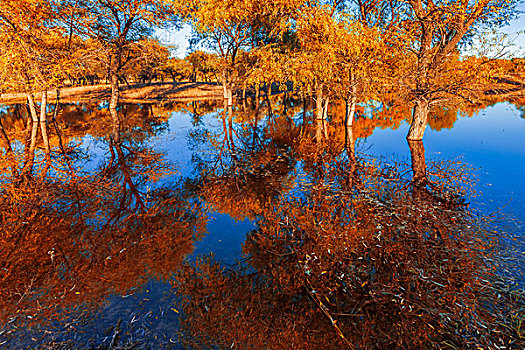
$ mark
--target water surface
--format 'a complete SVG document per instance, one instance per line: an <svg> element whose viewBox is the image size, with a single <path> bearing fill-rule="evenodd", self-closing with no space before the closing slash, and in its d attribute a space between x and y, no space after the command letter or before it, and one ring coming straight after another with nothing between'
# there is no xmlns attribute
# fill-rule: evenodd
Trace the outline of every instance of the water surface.
<svg viewBox="0 0 525 350"><path fill-rule="evenodd" d="M510 239L522 238L525 217L524 150L525 121L519 109L508 103L497 104L472 115L459 116L444 126L429 128L420 149L410 149L405 138L408 126L405 120L384 119L377 122L363 116L354 123L355 150L345 142L345 131L333 114L323 143L315 140L315 126L301 110L302 103L275 101L271 114L264 108L258 113L237 107L231 120L222 109L209 102L167 106L127 105L120 107L121 124L118 136L104 104L64 106L58 122L51 124L51 155L38 148L30 171L23 108L3 107L2 121L16 153L13 159L5 157L2 179L2 257L3 281L0 343L8 348L32 348L38 345L69 342L84 347L108 346L118 334L118 343L134 342L145 348L181 348L188 338L211 348L244 337L245 344L280 346L263 320L266 316L293 344L290 325L272 313L273 307L296 316L297 336L312 337L311 328L333 336L334 328L322 315L332 311L334 281L350 283L338 268L320 262L359 252L355 239L339 229L359 222L361 232L369 232L380 248L365 254L391 254L401 261L417 251L407 236L406 252L381 250L382 235L421 231L428 236L426 259L463 259L460 250L446 249L433 241L431 232L463 229L466 236L475 234L457 223L454 215L466 221L464 204L470 203L468 220L495 212L505 220L487 223ZM274 294L297 301L297 311L275 300L255 311L253 299L270 300ZM436 215L442 228L414 224L414 212L427 207L420 215ZM329 292L311 289L303 296L293 287L299 270L302 283L318 283ZM340 236L341 246L329 240L309 247L310 231L318 237ZM362 289L377 280L388 286L374 266L369 282L353 276ZM439 303L446 290L431 292L419 308L423 315L426 301ZM311 312L319 312L319 324L311 325L298 314ZM521 266L522 244L518 241L511 256L515 265ZM427 170L431 184L413 182L419 169ZM253 328L226 334L223 327L242 329L253 312ZM401 218L395 231L385 229L387 216ZM336 336L324 341L336 347L346 339ZM464 266L464 274L474 273L475 260ZM437 285L448 284L458 271L450 271L448 283L436 278ZM363 205L376 215L360 216ZM518 272L504 273L506 279L521 277ZM414 158L414 152L425 152L425 158ZM221 280L228 290L215 290ZM205 294L228 296L214 300ZM353 327L344 318L341 327ZM253 293L249 302L242 298ZM212 317L225 317L224 323ZM370 261L363 269L376 265Z"/></svg>

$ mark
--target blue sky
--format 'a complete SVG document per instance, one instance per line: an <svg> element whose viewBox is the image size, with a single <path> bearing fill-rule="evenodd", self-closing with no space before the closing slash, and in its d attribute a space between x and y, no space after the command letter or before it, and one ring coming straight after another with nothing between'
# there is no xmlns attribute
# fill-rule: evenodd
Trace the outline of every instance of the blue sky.
<svg viewBox="0 0 525 350"><path fill-rule="evenodd" d="M181 58L185 57L188 53L189 43L189 38L191 31L191 27L188 25L184 25L183 29L176 31L168 30L164 29L157 31L156 35L163 44L176 46L176 49L174 49L173 56Z"/></svg>

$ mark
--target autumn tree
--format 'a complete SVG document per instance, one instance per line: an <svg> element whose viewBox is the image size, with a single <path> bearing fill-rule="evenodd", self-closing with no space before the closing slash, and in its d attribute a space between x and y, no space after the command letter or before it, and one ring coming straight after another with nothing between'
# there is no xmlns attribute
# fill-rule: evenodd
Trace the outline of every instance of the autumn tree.
<svg viewBox="0 0 525 350"><path fill-rule="evenodd" d="M317 138L319 139L324 128L326 137L326 127L322 126L327 118L328 105L330 100L343 99L347 104L345 121L347 125L351 125L356 111L357 102L366 103L371 100L379 100L380 84L387 79L380 80L391 70L388 66L388 59L395 58L395 48L385 44L380 31L366 26L348 16L340 13L336 17L334 8L321 5L302 11L297 23L297 34L298 47L293 49L289 54L292 58L290 68L295 86L304 93L313 96L316 104Z"/></svg>
<svg viewBox="0 0 525 350"><path fill-rule="evenodd" d="M216 79L222 72L218 71L216 66L217 60L214 54L207 53L201 50L197 50L187 55L187 56L184 60L191 66L191 70L188 75L190 82L197 82L201 80L208 80L210 74L216 75Z"/></svg>
<svg viewBox="0 0 525 350"><path fill-rule="evenodd" d="M168 48L161 44L158 40L150 38L144 38L135 45L128 54L130 58L129 62L122 70L122 75L125 76L134 77L136 81L150 84L152 80L157 79L163 81L165 73L164 69L168 64L170 54Z"/></svg>
<svg viewBox="0 0 525 350"><path fill-rule="evenodd" d="M304 1L292 1L284 3L272 1L247 1L232 0L227 2L214 0L192 0L185 5L182 10L193 25L196 34L193 40L207 46L216 52L220 58L219 68L221 72L219 77L224 89L224 98L228 101L228 105L232 105L232 94L234 89L238 88L240 67L248 62L244 62L240 54L243 50L247 52L254 48L263 46L272 41L276 41L285 32L290 21L290 14L297 12Z"/></svg>
<svg viewBox="0 0 525 350"><path fill-rule="evenodd" d="M407 0L412 12L410 17L405 23L407 27L407 38L413 37L413 51L415 59L410 93L415 104L411 126L406 139L413 140L422 140L427 123L429 111L432 105L438 102L442 94L460 95L462 90L468 90L470 81L463 81L461 85L454 81L454 86L448 86L447 81L450 75L445 74L447 62L457 51L459 45L484 24L497 24L507 19L515 4L515 1L499 1L483 0L471 2L460 1L444 2L427 2L420 0ZM451 72L456 76L461 76L462 72Z"/></svg>
<svg viewBox="0 0 525 350"><path fill-rule="evenodd" d="M119 75L125 66L137 56L132 53L142 49L141 42L149 36L154 26L158 26L175 18L171 2L164 1L136 0L124 2L118 1L82 0L71 4L67 12L78 19L74 29L80 36L93 39L98 42L105 65L111 80L111 91L110 110L113 118L118 121L118 115L116 109L119 98Z"/></svg>
<svg viewBox="0 0 525 350"><path fill-rule="evenodd" d="M203 42L217 52L221 59L220 74L220 80L223 86L224 98L228 100L228 104L232 105L232 95L235 84L236 68L239 51L249 44L251 16L252 15L243 3L232 1L227 2L221 1L197 0L190 1L185 10L186 15L192 21L195 30L198 36L195 40Z"/></svg>
<svg viewBox="0 0 525 350"><path fill-rule="evenodd" d="M64 30L60 25L59 18L62 13L63 8L59 2L53 1L4 1L0 6L0 43L2 47L2 54L0 54L0 68L2 80L0 90L21 91L26 93L32 120L27 122L32 124L30 153L34 152L36 147L38 128L41 131L46 157L50 156L50 150L47 125L47 92L49 88L60 86L71 63L70 51L64 34ZM41 95L40 111L36 111L35 94L38 90ZM26 166L32 167L29 161Z"/></svg>

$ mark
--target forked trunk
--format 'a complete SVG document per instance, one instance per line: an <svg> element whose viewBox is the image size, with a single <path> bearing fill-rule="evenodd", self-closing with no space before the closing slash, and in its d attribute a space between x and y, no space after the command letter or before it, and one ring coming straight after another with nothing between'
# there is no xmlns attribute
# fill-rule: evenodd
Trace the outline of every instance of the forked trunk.
<svg viewBox="0 0 525 350"><path fill-rule="evenodd" d="M58 124L57 119L59 114L60 106L60 91L57 87L56 92L56 99L52 118L51 123L53 125L55 133L57 137L60 151L65 160L68 167L72 175L74 171L72 166L70 158L68 155L64 146L62 134L61 130Z"/></svg>
<svg viewBox="0 0 525 350"><path fill-rule="evenodd" d="M115 144L115 148L118 156L119 169L121 170L123 175L124 183L129 189L132 195L135 199L135 204L134 211L140 210L139 211L143 212L145 208L144 202L141 195L136 186L131 176L131 172L128 165L126 164L125 157L121 144Z"/></svg>
<svg viewBox="0 0 525 350"><path fill-rule="evenodd" d="M422 140L426 128L428 116L429 109L429 105L428 101L422 100L418 100L414 108L412 121L407 137L408 140Z"/></svg>

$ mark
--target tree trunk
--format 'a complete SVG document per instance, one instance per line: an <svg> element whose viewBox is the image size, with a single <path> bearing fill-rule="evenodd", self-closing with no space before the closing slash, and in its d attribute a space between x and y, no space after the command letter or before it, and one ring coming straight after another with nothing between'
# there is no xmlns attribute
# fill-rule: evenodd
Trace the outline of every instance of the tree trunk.
<svg viewBox="0 0 525 350"><path fill-rule="evenodd" d="M316 92L316 96L315 100L316 104L316 138L317 142L321 142L322 138L323 120L324 111L323 104L323 93L321 88L318 88Z"/></svg>
<svg viewBox="0 0 525 350"><path fill-rule="evenodd" d="M232 106L233 104L233 93L232 91L233 87L231 83L226 69L223 69L222 76L223 95L223 99L226 100L226 106Z"/></svg>
<svg viewBox="0 0 525 350"><path fill-rule="evenodd" d="M268 114L269 118L273 118L273 110L271 101L268 94L266 94L266 102L268 110Z"/></svg>
<svg viewBox="0 0 525 350"><path fill-rule="evenodd" d="M422 100L417 100L414 108L412 121L407 137L408 140L422 140L426 128L429 109L429 105L428 101Z"/></svg>
<svg viewBox="0 0 525 350"><path fill-rule="evenodd" d="M242 96L243 104L243 110L246 110L246 90L247 88L245 83L243 86Z"/></svg>
<svg viewBox="0 0 525 350"><path fill-rule="evenodd" d="M233 94L231 86L225 81L224 83L223 81L223 98L226 102L226 106L232 106L233 104Z"/></svg>
<svg viewBox="0 0 525 350"><path fill-rule="evenodd" d="M356 102L354 96L350 97L346 100L346 104L345 123L346 127L352 127L354 118L356 105L355 102Z"/></svg>
<svg viewBox="0 0 525 350"><path fill-rule="evenodd" d="M233 105L233 93L232 88L230 85L228 88L227 94L228 92L227 96L228 102L228 107L230 107L230 109Z"/></svg>
<svg viewBox="0 0 525 350"><path fill-rule="evenodd" d="M355 142L353 134L353 130L352 126L347 124L345 127L345 146L349 161L349 168L347 180L347 185L350 189L355 184L356 176L356 167L355 146Z"/></svg>
<svg viewBox="0 0 525 350"><path fill-rule="evenodd" d="M30 114L30 118L32 119L32 125L30 142L29 149L26 155L26 160L24 168L24 173L28 174L32 172L34 161L34 155L36 147L37 140L38 126L38 116L34 102L33 94L27 94L28 101Z"/></svg>
<svg viewBox="0 0 525 350"><path fill-rule="evenodd" d="M325 139L328 139L328 133L327 128L328 130L327 123L327 117L329 101L329 98L326 98L324 102L323 113L323 118L322 122L324 134Z"/></svg>
<svg viewBox="0 0 525 350"><path fill-rule="evenodd" d="M257 111L259 110L260 104L260 86L256 85L255 88L255 101L254 105Z"/></svg>
<svg viewBox="0 0 525 350"><path fill-rule="evenodd" d="M51 122L54 127L55 132L57 137L60 151L65 160L68 167L72 175L74 171L70 159L65 150L61 130L58 125L57 120L58 115L60 107L60 91L57 87L56 92L56 99L54 108L53 115Z"/></svg>
<svg viewBox="0 0 525 350"><path fill-rule="evenodd" d="M42 97L40 109L40 127L42 135L44 146L46 159L50 159L50 146L48 134L47 123L47 90L43 90L42 93Z"/></svg>
<svg viewBox="0 0 525 350"><path fill-rule="evenodd" d="M113 127L112 134L113 139L118 145L120 142L120 120L118 114L117 108L119 100L119 82L118 77L116 73L112 73L111 78L111 98L109 108L112 119L112 123Z"/></svg>
<svg viewBox="0 0 525 350"><path fill-rule="evenodd" d="M0 119L0 139L2 142L4 148L8 156L13 154L13 152L10 141L7 135L3 126L1 118Z"/></svg>
<svg viewBox="0 0 525 350"><path fill-rule="evenodd" d="M412 193L413 199L420 203L447 203L433 193L428 187L430 183L427 177L425 158L425 152L422 140L407 140L410 148L412 166L413 176L411 184L412 184Z"/></svg>
<svg viewBox="0 0 525 350"><path fill-rule="evenodd" d="M35 121L38 122L38 116L35 104L33 95L31 94L29 94L27 95L29 108L30 116L34 122Z"/></svg>
<svg viewBox="0 0 525 350"><path fill-rule="evenodd" d="M132 195L135 199L135 206L133 210L143 212L145 208L144 201L143 203L142 197L135 184L131 176L131 172L128 166L125 161L125 157L124 153L122 149L122 145L118 143L114 146L117 152L119 168L122 172L124 180L124 186L128 186ZM124 191L124 196L126 195Z"/></svg>
<svg viewBox="0 0 525 350"><path fill-rule="evenodd" d="M409 147L411 155L412 168L413 174L413 183L418 184L422 184L426 182L427 178L425 158L425 152L422 140L408 140Z"/></svg>
<svg viewBox="0 0 525 350"><path fill-rule="evenodd" d="M9 164L11 168L11 173L14 178L18 178L18 164L15 159L14 153L9 139L6 133L2 123L2 119L0 117L0 139L2 142Z"/></svg>
<svg viewBox="0 0 525 350"><path fill-rule="evenodd" d="M283 114L286 115L288 114L288 91L285 91L283 101Z"/></svg>
<svg viewBox="0 0 525 350"><path fill-rule="evenodd" d="M252 141L252 147L254 151L257 139L258 121L258 114L257 112L254 116L253 126Z"/></svg>
<svg viewBox="0 0 525 350"><path fill-rule="evenodd" d="M228 105L228 125L230 141L230 145L232 153L232 156L235 152L234 136L233 121L233 109L232 105Z"/></svg>
<svg viewBox="0 0 525 350"><path fill-rule="evenodd" d="M303 103L302 116L303 114L302 126L301 135L304 136L306 132L307 128L307 122L308 124L307 115L307 100L305 95L303 93L302 99L303 97Z"/></svg>
<svg viewBox="0 0 525 350"><path fill-rule="evenodd" d="M348 97L346 101L345 126L346 125L347 127L353 125L353 120L355 115L357 99L357 91L356 84L355 84L353 72L352 73L351 77L352 91L351 93Z"/></svg>
<svg viewBox="0 0 525 350"><path fill-rule="evenodd" d="M227 100L223 98L223 111L221 114L223 126L224 134L224 139L223 143L225 143L228 150L229 148L230 150L230 143L229 130L228 125L226 120L228 107L227 104ZM222 151L221 149L221 153L222 155Z"/></svg>
<svg viewBox="0 0 525 350"><path fill-rule="evenodd" d="M345 130L345 148L350 159L355 159L355 142L353 134L353 129L351 125L346 125Z"/></svg>
<svg viewBox="0 0 525 350"><path fill-rule="evenodd" d="M327 120L327 118L328 114L327 116L329 102L329 98L327 98L324 100L323 115L323 119L326 120Z"/></svg>
<svg viewBox="0 0 525 350"><path fill-rule="evenodd" d="M26 127L24 133L24 150L26 151L29 149L31 140L32 119L32 118L28 103L26 103L27 110L27 114Z"/></svg>
<svg viewBox="0 0 525 350"><path fill-rule="evenodd" d="M60 91L57 87L56 92L56 99L54 108L53 113L52 122L55 122L58 115L58 113L60 106Z"/></svg>

